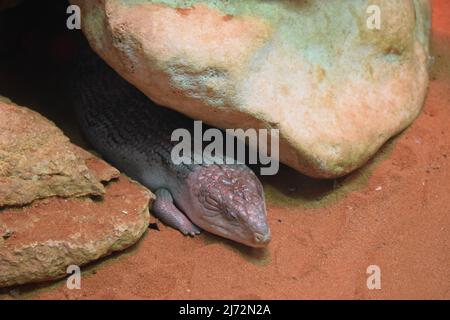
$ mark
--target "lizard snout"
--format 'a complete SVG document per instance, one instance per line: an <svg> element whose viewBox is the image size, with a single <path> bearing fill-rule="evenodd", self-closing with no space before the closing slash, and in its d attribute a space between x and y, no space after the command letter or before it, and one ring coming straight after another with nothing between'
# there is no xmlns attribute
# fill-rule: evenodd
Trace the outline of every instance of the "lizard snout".
<svg viewBox="0 0 450 320"><path fill-rule="evenodd" d="M269 243L271 239L271 234L269 230L267 233L260 233L256 232L254 235L254 240L256 245L260 246L264 246L268 244Z"/></svg>

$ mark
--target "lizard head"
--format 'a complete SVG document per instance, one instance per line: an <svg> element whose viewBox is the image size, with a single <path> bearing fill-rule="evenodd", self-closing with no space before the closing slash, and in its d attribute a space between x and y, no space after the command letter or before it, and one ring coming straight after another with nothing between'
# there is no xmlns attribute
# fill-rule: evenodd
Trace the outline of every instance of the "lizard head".
<svg viewBox="0 0 450 320"><path fill-rule="evenodd" d="M252 247L263 247L267 245L271 238L270 230L267 222L267 218L264 195L262 185L254 173L244 165L209 165L201 167L193 173L191 189L194 207L191 218L194 223L203 229L212 233Z"/></svg>

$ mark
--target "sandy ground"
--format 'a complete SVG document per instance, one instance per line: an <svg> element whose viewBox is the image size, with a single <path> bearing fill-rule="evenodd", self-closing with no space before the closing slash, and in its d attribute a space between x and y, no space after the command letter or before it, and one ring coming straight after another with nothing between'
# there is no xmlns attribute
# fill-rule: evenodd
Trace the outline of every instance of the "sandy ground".
<svg viewBox="0 0 450 320"><path fill-rule="evenodd" d="M4 290L0 298L53 299L177 299L227 298L238 299L321 299L326 298L363 299L417 299L421 298L450 299L450 31L450 0L434 0L433 52L435 59L429 93L423 113L409 129L385 146L368 165L347 177L332 181L322 181L306 178L285 167L277 177L264 180L273 239L266 250L249 249L207 234L187 239L177 232L158 223L159 231L151 228L137 245L127 251L84 268L81 290L68 290L64 281ZM367 289L367 267L375 264L381 268L381 290Z"/></svg>

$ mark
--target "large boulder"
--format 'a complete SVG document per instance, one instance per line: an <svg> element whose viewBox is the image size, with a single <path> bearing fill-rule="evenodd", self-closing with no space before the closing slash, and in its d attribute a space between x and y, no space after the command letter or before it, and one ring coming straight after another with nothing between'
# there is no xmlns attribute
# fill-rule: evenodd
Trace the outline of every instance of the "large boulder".
<svg viewBox="0 0 450 320"><path fill-rule="evenodd" d="M430 22L430 5L428 0L404 0L283 1L242 0L230 1L202 0L71 0L82 8L82 28L94 50L125 78L157 103L174 109L194 118L222 128L280 128L280 160L305 174L316 177L335 177L343 175L364 164L380 147L385 141L408 126L420 112L428 84L427 65ZM367 11L370 5L377 5L381 14L381 29L369 28L367 22L376 11Z"/></svg>
<svg viewBox="0 0 450 320"><path fill-rule="evenodd" d="M148 227L149 219L149 207L154 199L153 194L142 186L121 175L117 170L88 152L74 145L49 121L40 115L26 108L17 106L0 97L0 287L56 279L66 275L67 267L71 265L82 266L99 258L128 247L138 241Z"/></svg>

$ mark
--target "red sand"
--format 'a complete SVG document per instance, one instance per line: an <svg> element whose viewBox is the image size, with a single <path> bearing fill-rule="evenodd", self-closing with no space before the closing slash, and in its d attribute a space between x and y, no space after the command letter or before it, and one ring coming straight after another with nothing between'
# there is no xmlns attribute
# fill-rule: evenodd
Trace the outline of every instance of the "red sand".
<svg viewBox="0 0 450 320"><path fill-rule="evenodd" d="M257 299L340 298L348 299L387 298L413 299L424 298L450 299L450 32L450 0L434 0L433 52L436 58L429 93L424 111L412 127L385 147L372 162L358 172L334 182L318 181L303 177L285 168L278 178L264 181L268 197L268 213L274 238L266 251L250 250L207 234L191 239L159 224L160 231L150 229L140 243L129 251L88 267L83 274L81 290L68 290L64 282L19 288L11 294L16 297L38 299L180 299L218 298ZM378 265L381 269L381 290L368 290L366 269L370 265Z"/></svg>

